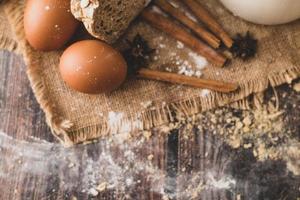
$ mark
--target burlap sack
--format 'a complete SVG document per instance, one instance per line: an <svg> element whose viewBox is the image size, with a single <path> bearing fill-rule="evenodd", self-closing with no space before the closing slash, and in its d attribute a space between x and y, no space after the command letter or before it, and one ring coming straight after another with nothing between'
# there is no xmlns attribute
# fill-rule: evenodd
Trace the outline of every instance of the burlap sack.
<svg viewBox="0 0 300 200"><path fill-rule="evenodd" d="M24 5L23 1L11 0L3 5L0 10L0 46L10 50L16 49L16 41L28 67L27 73L37 99L46 115L47 121L55 136L62 142L68 145L105 136L116 133L130 132L134 134L172 121L177 116L185 117L212 108L241 100L251 94L264 91L269 85L274 86L291 81L300 76L300 20L287 25L267 27L250 24L233 16L223 8L217 0L207 1L201 1L217 18L229 33L233 35L239 32L244 33L249 30L259 39L259 50L256 58L246 62L236 59L228 66L222 69L208 66L203 70L203 77L222 81L239 83L241 89L231 94L224 94L198 89L153 81L129 79L119 90L107 95L99 95L93 96L81 94L69 89L62 80L58 71L59 57L63 51L57 51L44 53L33 50L27 43L24 37L22 18ZM145 22L138 20L128 31L127 37L131 38L137 33L143 35L150 43L153 48L159 48L159 57L152 62L150 67L161 69L166 66L172 68L169 64L172 60L170 52L182 59L188 59L189 48L177 48L177 42L163 33L148 26ZM8 28L10 23L12 32Z"/></svg>

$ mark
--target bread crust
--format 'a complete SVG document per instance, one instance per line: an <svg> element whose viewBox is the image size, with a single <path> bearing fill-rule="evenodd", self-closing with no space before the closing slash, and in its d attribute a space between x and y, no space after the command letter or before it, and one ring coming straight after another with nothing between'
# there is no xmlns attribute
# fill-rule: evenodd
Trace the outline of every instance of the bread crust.
<svg viewBox="0 0 300 200"><path fill-rule="evenodd" d="M71 11L75 18L83 22L86 28L90 34L99 39L111 44L115 42L125 31L134 18L142 11L149 2L149 0L71 0Z"/></svg>

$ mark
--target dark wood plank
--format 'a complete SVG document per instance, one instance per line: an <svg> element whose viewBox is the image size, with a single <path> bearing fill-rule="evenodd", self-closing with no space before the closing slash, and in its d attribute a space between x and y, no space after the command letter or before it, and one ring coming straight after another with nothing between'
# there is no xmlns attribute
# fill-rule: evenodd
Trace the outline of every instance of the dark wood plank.
<svg viewBox="0 0 300 200"><path fill-rule="evenodd" d="M209 200L220 199L278 199L282 200L287 199L295 199L299 198L300 194L299 188L300 184L300 177L293 174L287 170L287 164L285 159L267 159L264 161L260 161L254 156L252 147L248 148L241 147L234 149L225 142L223 137L219 133L223 130L226 123L226 111L234 112L236 116L242 120L244 111L233 109L225 109L225 111L219 119L212 119L215 113L223 109L217 109L210 112L204 113L197 126L182 125L179 133L178 172L178 193L179 199L188 199L192 198ZM282 135L287 134L281 138L279 144L268 144L279 148L283 148L291 144L287 140L293 140L299 143L300 123L300 95L293 90L291 86L285 85L276 89L279 97L280 109L285 111L283 117L284 128L282 130ZM274 94L272 89L267 92L266 99L274 99ZM198 183L203 183L203 187L197 187ZM261 132L262 140L266 133ZM267 134L273 134L271 131Z"/></svg>
<svg viewBox="0 0 300 200"><path fill-rule="evenodd" d="M65 149L55 140L46 124L44 115L35 99L30 87L26 74L26 68L21 57L5 51L0 51L0 128L5 134L0 133L0 199L98 199L162 199L166 161L165 149L167 145L167 136L154 136L147 140L143 137L133 141L121 140L118 135L111 140L103 140L87 145L82 145L69 149ZM96 187L105 181L111 188L97 194Z"/></svg>
<svg viewBox="0 0 300 200"><path fill-rule="evenodd" d="M26 74L26 67L23 62L20 56L14 55L6 51L0 51L0 120L0 124L1 130L9 134L14 137L21 139L26 139L29 137L36 137L44 139L50 142L54 142L54 138L50 133L50 131L45 122L45 118L43 113L40 109L35 99L29 84Z"/></svg>
<svg viewBox="0 0 300 200"><path fill-rule="evenodd" d="M0 133L0 199L84 199L167 199L214 199L276 199L294 199L299 197L300 177L287 172L285 162L281 160L277 161L268 160L264 162L260 162L254 157L251 149L233 149L225 143L223 137L215 133L220 130L210 127L209 116L204 114L202 126L191 126L188 121L168 135L157 135L154 130L151 138L146 141L143 136L138 140L133 141L121 140L118 136L111 140L103 140L87 145L81 145L68 149L62 147L51 134L46 124L44 115L35 99L30 87L26 74L26 68L21 57L0 50L0 128L5 134ZM281 109L285 110L284 123L294 135L296 141L300 141L300 99L299 94L288 87L279 87L279 91L287 93L279 98ZM107 183L110 188L98 193L92 190L102 183ZM225 122L221 120L220 127L225 126ZM243 111L237 110L236 112L239 116ZM267 94L272 95L272 89Z"/></svg>

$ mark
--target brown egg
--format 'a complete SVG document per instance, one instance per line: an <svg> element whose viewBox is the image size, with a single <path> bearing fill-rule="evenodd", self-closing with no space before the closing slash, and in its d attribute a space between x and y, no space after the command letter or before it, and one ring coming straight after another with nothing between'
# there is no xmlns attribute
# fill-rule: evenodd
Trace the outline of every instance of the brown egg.
<svg viewBox="0 0 300 200"><path fill-rule="evenodd" d="M71 38L77 27L79 23L73 16L70 10L70 0L27 0L24 17L24 26L26 38L32 47L38 50L48 51L52 50L56 50L60 48Z"/></svg>
<svg viewBox="0 0 300 200"><path fill-rule="evenodd" d="M124 59L121 54L110 46L105 43L95 40L85 40L76 43L72 45L67 49L66 49L61 58L59 66L61 75L64 81L72 88L80 92L91 94L105 93L110 92L116 89L123 83L126 78L127 72L127 65Z"/></svg>

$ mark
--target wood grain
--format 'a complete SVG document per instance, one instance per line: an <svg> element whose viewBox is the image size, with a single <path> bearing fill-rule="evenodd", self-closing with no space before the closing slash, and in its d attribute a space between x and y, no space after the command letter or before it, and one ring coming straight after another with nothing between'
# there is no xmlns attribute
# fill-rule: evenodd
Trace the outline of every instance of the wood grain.
<svg viewBox="0 0 300 200"><path fill-rule="evenodd" d="M219 186L210 187L200 190L197 199L213 200L218 199L276 199L280 200L289 199L295 199L299 198L300 194L299 188L300 184L300 176L296 176L287 171L287 165L285 161L280 159L276 160L267 159L266 161L259 161L254 157L252 148L246 149L242 147L234 150L226 144L220 135L214 133L220 132L221 128L213 129L208 122L209 116L204 115L204 124L207 119L207 126L201 126L201 129L195 127L191 128L187 126L183 126L179 131L178 140L179 151L178 152L178 179L179 186L178 190L182 195L180 199L187 199L184 192L191 180L185 180L181 178L180 174L188 173L193 177L198 177L205 184L212 184L213 180L226 180L225 182L235 181L236 188L228 188L221 182L214 182ZM279 101L280 109L284 110L285 114L283 118L285 130L291 130L296 140L300 142L300 114L300 96L287 85L283 85L276 89L279 96ZM274 98L274 91L270 88L266 94L266 99ZM243 114L242 110L235 110L236 113ZM221 123L219 127L225 126ZM287 144L287 141L281 141Z"/></svg>
<svg viewBox="0 0 300 200"><path fill-rule="evenodd" d="M109 142L105 140L92 144L78 147L65 151L57 142L46 125L44 115L36 101L30 87L26 74L26 68L21 57L0 50L0 129L14 139L7 139L0 137L0 199L10 200L37 199L125 199L163 199L163 193L167 194L171 199L189 199L191 194L185 192L189 185L194 187L202 186L198 184L207 182L207 174L212 173L217 179L226 176L231 177L237 181L237 187L228 189L207 189L202 191L196 199L237 199L239 193L243 199L296 199L299 195L300 178L286 172L285 163L281 161L274 161L258 162L248 150L239 149L233 150L225 144L221 137L213 134L213 130L206 126L200 130L196 127L190 127L185 123L177 130L172 131L169 135L159 136L153 131L153 137L141 146L132 147L110 146ZM82 191L82 180L85 176L87 159L94 163L102 162L102 152L109 152L119 165L125 167L129 161L123 157L126 150L132 150L136 156L133 166L138 164L138 162L149 163L156 168L155 174L161 173L160 183L154 184L149 177L149 172L141 170L134 174L133 179L141 181L126 188L125 192L118 188L106 190L95 197L88 195L86 191ZM27 160L14 160L14 149L24 148L24 154L29 153L25 151L35 149L30 145L24 145L22 141L34 141L32 137L41 139L46 141L44 148L49 151L32 151L40 154L45 158L41 161L33 160L33 164L37 163L40 165L30 167L38 169L43 167L45 162L51 173L33 174L19 167ZM293 106L300 104L300 96L289 87L285 86L278 89L282 91L288 91L288 95L281 99L281 107L286 110L285 123L296 133L300 133L300 125L299 106ZM71 158L77 162L78 171L70 177L72 169L67 166ZM73 180L72 187L67 187L66 181L68 179ZM153 155L153 160L148 160L148 155ZM2 173L6 173L10 176L7 177ZM10 147L9 142L15 145Z"/></svg>

